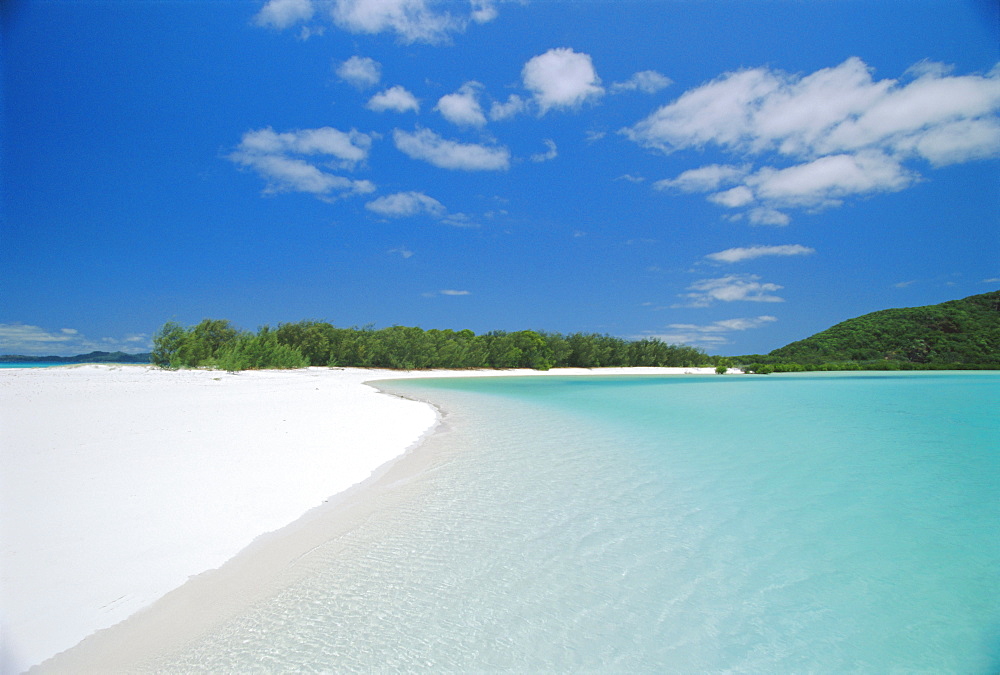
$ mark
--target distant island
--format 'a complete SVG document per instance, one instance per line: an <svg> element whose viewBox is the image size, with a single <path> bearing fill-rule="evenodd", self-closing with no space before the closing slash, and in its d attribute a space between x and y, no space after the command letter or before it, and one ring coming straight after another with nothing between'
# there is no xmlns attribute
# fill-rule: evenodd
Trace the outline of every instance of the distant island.
<svg viewBox="0 0 1000 675"><path fill-rule="evenodd" d="M147 364L151 362L151 353L132 354L118 351L114 352L95 351L85 354L70 356L38 356L16 355L0 355L0 363L98 363Z"/></svg>
<svg viewBox="0 0 1000 675"><path fill-rule="evenodd" d="M494 331L478 335L470 330L442 330L400 326L381 328L339 328L323 321L303 321L262 327L255 333L239 330L227 320L207 319L189 328L170 321L155 334L151 363L166 368L217 368L233 371L253 369L317 366L405 369L531 368L541 370L563 367L681 367L714 366L720 373L733 366L754 373L844 370L1000 369L1000 290L925 307L882 310L843 322L826 330L763 355L714 356L692 346L667 344L655 338L631 340L600 334L565 334L528 330L514 332Z"/></svg>

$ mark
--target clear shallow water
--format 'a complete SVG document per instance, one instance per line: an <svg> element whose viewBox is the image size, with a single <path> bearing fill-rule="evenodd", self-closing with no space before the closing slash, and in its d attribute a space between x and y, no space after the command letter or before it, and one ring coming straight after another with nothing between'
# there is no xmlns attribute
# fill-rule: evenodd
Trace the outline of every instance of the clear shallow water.
<svg viewBox="0 0 1000 675"><path fill-rule="evenodd" d="M53 367L63 365L67 365L66 363L52 362L13 362L11 363L0 363L0 368L34 368Z"/></svg>
<svg viewBox="0 0 1000 675"><path fill-rule="evenodd" d="M346 526L342 534L303 558L295 580L170 658L149 664L152 669L230 671L455 671L460 670L702 672L997 672L1000 660L1000 374L975 372L789 376L493 378L383 382L388 390L435 402L449 412L443 429L416 452L429 461L419 472L372 489L373 509Z"/></svg>

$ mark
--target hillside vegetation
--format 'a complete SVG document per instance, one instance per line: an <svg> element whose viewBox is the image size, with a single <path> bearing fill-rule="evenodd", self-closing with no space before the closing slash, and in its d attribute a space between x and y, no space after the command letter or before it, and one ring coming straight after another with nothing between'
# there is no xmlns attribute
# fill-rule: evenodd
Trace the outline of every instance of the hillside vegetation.
<svg viewBox="0 0 1000 675"><path fill-rule="evenodd" d="M316 366L367 367L397 369L535 368L543 371L556 367L663 366L718 366L718 373L738 364L746 371L760 373L811 370L859 370L1000 368L1000 290L931 306L883 310L845 321L826 330L763 355L732 357L710 356L696 347L668 344L654 338L631 340L606 335L577 333L567 335L527 330L514 332L494 331L478 335L470 330L425 330L418 327L393 326L376 330L372 328L339 328L323 321L304 321L261 327L256 333L240 330L226 320L207 319L189 328L170 321L155 334L151 362L164 368L203 367L238 370Z"/></svg>
<svg viewBox="0 0 1000 675"><path fill-rule="evenodd" d="M756 355L739 358L744 362L775 366L773 370L783 370L780 364L797 364L808 368L823 365L878 369L919 368L1000 368L1000 290L930 306L881 310L842 322L812 336L777 349L764 356Z"/></svg>

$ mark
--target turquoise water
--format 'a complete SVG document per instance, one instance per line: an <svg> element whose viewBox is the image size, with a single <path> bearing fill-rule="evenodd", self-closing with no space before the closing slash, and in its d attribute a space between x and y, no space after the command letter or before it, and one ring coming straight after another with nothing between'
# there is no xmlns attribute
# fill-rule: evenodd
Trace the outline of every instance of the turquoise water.
<svg viewBox="0 0 1000 675"><path fill-rule="evenodd" d="M741 672L998 672L1000 663L1000 374L976 372L697 377L620 377L470 378L379 383L382 389L434 402L447 411L442 429L405 460L420 470L397 471L369 491L370 508L324 545L310 552L280 590L150 669L244 672L295 671Z"/></svg>
<svg viewBox="0 0 1000 675"><path fill-rule="evenodd" d="M63 365L67 365L66 363L50 362L19 362L17 363L0 363L0 368L32 368L51 367Z"/></svg>

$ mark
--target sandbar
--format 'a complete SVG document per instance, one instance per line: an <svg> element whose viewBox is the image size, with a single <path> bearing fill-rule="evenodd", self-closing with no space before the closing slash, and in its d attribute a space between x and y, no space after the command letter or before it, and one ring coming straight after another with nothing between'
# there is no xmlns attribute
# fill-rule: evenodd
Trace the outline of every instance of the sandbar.
<svg viewBox="0 0 1000 675"><path fill-rule="evenodd" d="M434 429L440 415L427 404L381 393L364 382L415 377L598 374L710 374L711 368L630 368L487 371L407 371L313 368L291 371L227 372L203 370L168 371L145 366L87 366L34 369L0 369L0 673L18 673L40 664L43 672L122 669L155 648L151 633L165 644L202 629L248 597L247 588L257 588L334 530L329 513L366 506L364 488ZM217 617L201 611L210 603Z"/></svg>

